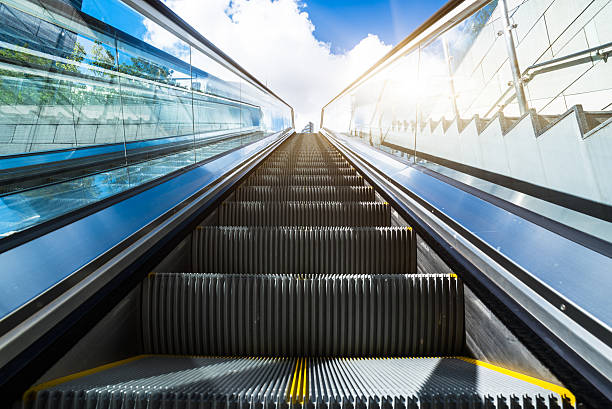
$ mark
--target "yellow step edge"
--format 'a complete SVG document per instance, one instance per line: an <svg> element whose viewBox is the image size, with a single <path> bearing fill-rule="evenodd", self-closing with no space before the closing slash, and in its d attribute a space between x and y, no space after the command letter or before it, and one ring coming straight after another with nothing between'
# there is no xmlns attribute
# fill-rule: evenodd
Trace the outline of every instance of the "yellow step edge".
<svg viewBox="0 0 612 409"><path fill-rule="evenodd" d="M456 357L456 358L475 365L484 367L515 378L541 387L556 393L563 397L567 398L570 401L571 405L575 407L576 403L576 398L569 390L561 386L536 378L498 366L482 361L465 357Z"/></svg>
<svg viewBox="0 0 612 409"><path fill-rule="evenodd" d="M287 402L294 402L294 399L296 386L298 379L301 360L299 357L296 361L296 364L290 387L289 386L288 390Z"/></svg>
<svg viewBox="0 0 612 409"><path fill-rule="evenodd" d="M298 403L302 404L308 401L308 372L307 368L308 358L297 358L296 364L290 387L288 388L289 392L286 400L289 403Z"/></svg>
<svg viewBox="0 0 612 409"><path fill-rule="evenodd" d="M121 365L135 361L144 358L154 356L150 354L142 354L144 355L139 355L122 360L113 362L65 376L36 385L30 388L24 392L23 397L24 401L30 400L34 394L40 391L72 380L87 376L96 373Z"/></svg>

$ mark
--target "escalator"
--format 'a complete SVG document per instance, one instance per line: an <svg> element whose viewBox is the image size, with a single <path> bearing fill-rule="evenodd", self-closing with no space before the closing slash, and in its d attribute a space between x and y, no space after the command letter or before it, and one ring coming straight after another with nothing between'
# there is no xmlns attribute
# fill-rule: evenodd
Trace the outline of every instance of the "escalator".
<svg viewBox="0 0 612 409"><path fill-rule="evenodd" d="M466 341L482 334L466 312L474 297L459 275L430 261L430 251L416 233L328 140L317 134L296 134L283 143L150 273L131 294L134 338L127 350L140 352L114 362L72 373L61 362L47 375L23 395L23 408L287 408L292 407L335 408L567 408L577 404L571 392L555 383L476 359ZM94 354L103 348L103 339L84 337L79 348ZM108 322L120 322L120 313L112 311ZM508 336L500 333L494 342L503 343Z"/></svg>

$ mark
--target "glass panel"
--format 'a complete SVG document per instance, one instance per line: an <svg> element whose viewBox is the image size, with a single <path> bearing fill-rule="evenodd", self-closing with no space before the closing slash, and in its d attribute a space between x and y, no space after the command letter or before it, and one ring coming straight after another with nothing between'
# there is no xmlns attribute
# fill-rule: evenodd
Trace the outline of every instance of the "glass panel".
<svg viewBox="0 0 612 409"><path fill-rule="evenodd" d="M495 0L461 21L405 51L401 50L379 71L334 100L324 110L324 128L356 137L396 155L408 157L422 165L592 235L611 241L612 185L607 181L611 160L612 95L610 91L611 66L605 62L612 47L612 34L605 18L612 13L612 6L606 2L574 1L508 0L510 27L520 76L514 79L511 68L512 60L501 1ZM498 186L503 177L530 183L545 190L516 191L517 183ZM527 97L527 110L522 116L514 83L522 83ZM578 206L571 204L574 197L586 199Z"/></svg>
<svg viewBox="0 0 612 409"><path fill-rule="evenodd" d="M179 38L118 0L56 0L45 2L25 0L1 0L0 8L3 24L0 28L0 138L0 236L6 236L165 175L290 126L290 109L275 98L249 84L232 70L221 65L192 45ZM264 126L265 115L274 115L277 121Z"/></svg>

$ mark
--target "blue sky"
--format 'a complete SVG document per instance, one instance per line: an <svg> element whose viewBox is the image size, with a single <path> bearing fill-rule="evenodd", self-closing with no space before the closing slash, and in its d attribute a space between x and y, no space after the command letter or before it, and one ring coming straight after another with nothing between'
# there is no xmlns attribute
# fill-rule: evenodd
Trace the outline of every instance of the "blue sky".
<svg viewBox="0 0 612 409"><path fill-rule="evenodd" d="M350 49L368 34L376 34L387 44L395 45L403 39L440 8L447 1L443 0L306 0L301 3L306 3L305 10L315 26L315 35L319 40L331 43L333 53L339 53Z"/></svg>
<svg viewBox="0 0 612 409"><path fill-rule="evenodd" d="M369 34L376 34L386 44L395 45L414 30L444 4L446 0L306 0L300 2L304 7L315 27L315 37L320 40L331 44L333 53L342 53L351 49ZM93 0L83 0L83 11L104 21L112 20L114 26L141 38L145 31L141 18L134 12L117 1Z"/></svg>

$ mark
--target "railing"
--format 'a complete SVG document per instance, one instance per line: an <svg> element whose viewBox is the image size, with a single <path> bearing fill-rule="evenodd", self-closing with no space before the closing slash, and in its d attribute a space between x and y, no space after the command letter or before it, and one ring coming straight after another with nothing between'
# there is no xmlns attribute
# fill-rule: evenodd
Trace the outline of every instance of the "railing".
<svg viewBox="0 0 612 409"><path fill-rule="evenodd" d="M0 166L2 170L0 198L0 239L166 175L293 126L293 109L245 70L177 16L158 0L137 1L125 0L0 0Z"/></svg>
<svg viewBox="0 0 612 409"><path fill-rule="evenodd" d="M609 26L610 2L530 0L452 1L322 109L321 128L355 137L414 163L465 183L603 241L604 246L612 242L612 186L609 182L612 145L612 67L607 58L612 36ZM517 92L524 92L524 104L517 98Z"/></svg>

